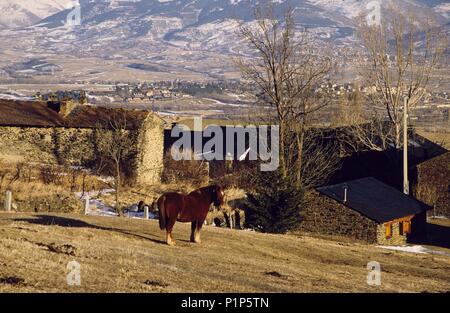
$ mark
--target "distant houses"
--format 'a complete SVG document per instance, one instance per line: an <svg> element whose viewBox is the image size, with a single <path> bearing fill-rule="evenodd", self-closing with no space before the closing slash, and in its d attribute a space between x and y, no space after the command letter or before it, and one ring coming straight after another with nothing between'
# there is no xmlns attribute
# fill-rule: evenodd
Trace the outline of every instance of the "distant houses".
<svg viewBox="0 0 450 313"><path fill-rule="evenodd" d="M53 92L46 94L42 94L39 92L37 92L34 98L38 101L42 101L65 102L75 102L81 104L87 104L88 100L86 91L82 90L78 90L76 91L59 91Z"/></svg>

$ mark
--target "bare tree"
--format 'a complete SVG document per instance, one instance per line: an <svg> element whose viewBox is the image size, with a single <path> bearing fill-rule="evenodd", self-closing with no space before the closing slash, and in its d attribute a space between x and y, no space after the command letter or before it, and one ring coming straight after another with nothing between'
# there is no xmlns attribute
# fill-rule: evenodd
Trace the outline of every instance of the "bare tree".
<svg viewBox="0 0 450 313"><path fill-rule="evenodd" d="M392 145L394 136L393 129L380 114L367 114L363 107L364 103L360 92L357 88L354 92L347 97L343 97L339 103L339 108L337 116L335 118L335 126L339 129L338 134L341 145L341 149L344 154L350 154L356 151L372 150L375 151L385 151Z"/></svg>
<svg viewBox="0 0 450 313"><path fill-rule="evenodd" d="M180 155L177 162L172 156L172 152L170 150L166 151L165 156L163 179L166 183L177 183L183 185L190 184L197 188L209 184L209 171L206 163L198 160L193 160L189 157L194 153L191 149L186 149L188 150L178 152Z"/></svg>
<svg viewBox="0 0 450 313"><path fill-rule="evenodd" d="M403 13L400 8L391 3L388 11L381 25L368 25L362 18L358 26L358 32L366 52L364 61L362 65L363 70L361 74L365 82L369 102L372 106L371 115L367 119L367 124L375 123L364 128L356 127L352 130L359 132L356 137L361 140L364 129L368 130L367 135L371 137L371 132L375 127L384 139L379 142L384 145L389 140L398 150L402 145L401 135L402 131L402 123L404 111L403 106L404 97L407 97L408 108L412 108L421 102L427 91L427 87L447 45L447 38L432 22L431 17L420 20L411 12ZM369 149L381 150L385 148L376 144L370 139L361 141ZM379 121L387 119L389 128L378 126Z"/></svg>
<svg viewBox="0 0 450 313"><path fill-rule="evenodd" d="M97 141L101 164L101 171L105 170L114 176L113 187L115 190L115 208L117 213L121 214L120 205L120 190L125 176L124 172L126 172L129 166L133 166L129 162L132 158L134 144L133 133L130 129L125 111L121 110L113 113L107 118L99 123L97 127Z"/></svg>
<svg viewBox="0 0 450 313"><path fill-rule="evenodd" d="M308 189L327 183L330 175L340 168L341 164L341 160L339 154L339 144L335 137L334 131L325 130L320 128L310 128L304 134L302 166L301 170L302 186L303 188Z"/></svg>
<svg viewBox="0 0 450 313"><path fill-rule="evenodd" d="M275 119L280 128L280 166L283 177L291 176L299 188L302 184L303 162L303 153L305 142L305 134L310 127L313 121L314 114L332 102L328 94L318 92L320 84L328 79L333 69L333 63L327 53L319 54L315 48L317 44L306 29L297 29L294 20L293 10L287 10L282 20L276 18L270 8L264 14L260 9L255 12L257 24L256 29L249 26L241 26L240 35L248 44L254 56L250 59L243 57L237 60L238 66L246 79L250 80L259 90L259 99L262 103L271 105L275 109L276 115Z"/></svg>

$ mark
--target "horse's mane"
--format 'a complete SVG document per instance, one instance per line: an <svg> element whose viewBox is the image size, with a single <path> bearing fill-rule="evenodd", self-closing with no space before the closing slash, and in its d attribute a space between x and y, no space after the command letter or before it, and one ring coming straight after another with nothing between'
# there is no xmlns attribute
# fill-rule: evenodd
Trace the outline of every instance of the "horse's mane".
<svg viewBox="0 0 450 313"><path fill-rule="evenodd" d="M215 187L218 188L220 187L217 185L210 185L205 187L199 188L189 193L188 195L190 195L200 192L204 191L208 191L213 188Z"/></svg>

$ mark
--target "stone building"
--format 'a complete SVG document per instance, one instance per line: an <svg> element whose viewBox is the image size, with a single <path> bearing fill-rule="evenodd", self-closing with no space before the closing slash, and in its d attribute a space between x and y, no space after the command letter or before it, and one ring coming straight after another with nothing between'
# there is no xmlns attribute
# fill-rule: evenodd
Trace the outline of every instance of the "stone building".
<svg viewBox="0 0 450 313"><path fill-rule="evenodd" d="M417 182L414 191L416 197L422 201L433 207L433 215L450 217L450 152L447 153L443 154L422 163L417 166Z"/></svg>
<svg viewBox="0 0 450 313"><path fill-rule="evenodd" d="M342 184L333 185L317 188L315 192L308 195L308 205L302 209L302 222L300 228L304 231L329 235L345 236L373 243L384 245L400 245L405 244L411 239L426 236L426 211L431 207L375 179L370 177L347 182Z"/></svg>
<svg viewBox="0 0 450 313"><path fill-rule="evenodd" d="M89 167L93 168L97 165L99 158L98 141L99 127L106 127L110 121L118 116L127 122L124 130L132 138L133 146L127 160L129 170L126 174L134 183L143 184L150 184L159 183L163 166L163 158L164 124L163 120L153 113L145 111L106 108L83 105L77 105L70 102L49 102L0 100L0 157L12 161L45 163Z"/></svg>

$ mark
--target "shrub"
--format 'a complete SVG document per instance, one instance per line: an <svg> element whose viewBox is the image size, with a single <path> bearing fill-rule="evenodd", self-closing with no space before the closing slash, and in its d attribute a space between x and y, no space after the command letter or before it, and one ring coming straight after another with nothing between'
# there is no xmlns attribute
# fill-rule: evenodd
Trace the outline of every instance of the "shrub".
<svg viewBox="0 0 450 313"><path fill-rule="evenodd" d="M173 158L169 149L165 154L163 177L163 182L169 184L189 184L195 187L203 187L209 183L209 174L208 163L196 160L181 160L177 161L173 159ZM186 152L189 156L190 151Z"/></svg>
<svg viewBox="0 0 450 313"><path fill-rule="evenodd" d="M61 168L55 165L46 165L41 168L41 172L40 173L42 182L47 185L51 184L60 185L63 183L64 175L64 173L62 173Z"/></svg>
<svg viewBox="0 0 450 313"><path fill-rule="evenodd" d="M215 180L220 181L221 184L230 187L240 188L248 190L254 187L257 179L260 168L258 163L249 161L235 161L231 163L220 161L210 162L210 177Z"/></svg>
<svg viewBox="0 0 450 313"><path fill-rule="evenodd" d="M282 177L278 170L274 172L263 172L259 174L259 179L254 191L247 195L247 200L244 205L245 215L245 226L262 232L273 233L284 233L298 226L300 222L300 209L303 199L303 191L297 189L295 185L287 178Z"/></svg>

